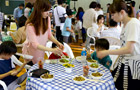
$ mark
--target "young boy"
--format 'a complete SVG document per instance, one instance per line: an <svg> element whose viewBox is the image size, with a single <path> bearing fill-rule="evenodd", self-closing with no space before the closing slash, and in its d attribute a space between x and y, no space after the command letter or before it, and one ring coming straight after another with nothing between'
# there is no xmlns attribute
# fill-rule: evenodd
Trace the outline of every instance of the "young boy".
<svg viewBox="0 0 140 90"><path fill-rule="evenodd" d="M60 59L62 57L53 53L49 56L49 59ZM52 48L58 48L55 46L58 46L54 43L52 43ZM64 52L62 52L65 57L68 57L68 54ZM61 42L63 45L63 42L62 41L58 41Z"/></svg>
<svg viewBox="0 0 140 90"><path fill-rule="evenodd" d="M68 43L68 38L69 40L70 33L74 33L75 32L71 29L72 23L71 18L73 17L72 12L69 8L69 10L67 12L68 17L67 18L65 21L63 31L62 30L63 41L66 43Z"/></svg>
<svg viewBox="0 0 140 90"><path fill-rule="evenodd" d="M26 73L19 77L16 77L16 76L24 67L27 63L26 59L23 64L20 68L16 70L15 67L15 66L11 58L11 56L17 52L17 49L15 45L12 41L7 41L3 42L0 46L0 80L4 81L8 87L8 90L24 90L25 88L26 87L22 88L21 88L19 84L20 84L26 79L27 75L27 73ZM3 90L2 87L3 86L0 86L0 90Z"/></svg>
<svg viewBox="0 0 140 90"><path fill-rule="evenodd" d="M108 50L109 48L109 43L106 39L100 38L102 39L97 39L95 42L95 47L96 51L91 54L91 57L96 60L99 61L97 62L103 65L107 68L110 69L111 65L112 65L112 61L110 57L109 56L109 55L101 59L100 60L97 56L98 51L104 50Z"/></svg>

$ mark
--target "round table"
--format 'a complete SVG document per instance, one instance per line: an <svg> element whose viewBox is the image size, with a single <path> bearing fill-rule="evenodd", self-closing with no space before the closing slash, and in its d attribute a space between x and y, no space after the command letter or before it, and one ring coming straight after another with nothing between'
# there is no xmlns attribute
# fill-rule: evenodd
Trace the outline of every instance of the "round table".
<svg viewBox="0 0 140 90"><path fill-rule="evenodd" d="M73 63L75 66L72 71L72 73L66 73L64 67L60 64L47 64L45 63L43 67L48 70L50 71L50 73L54 75L54 80L51 82L46 82L40 79L41 78L36 78L30 77L29 73L33 70L38 69L38 65L36 64L32 66L29 70L27 74L28 74L26 85L26 90L116 90L112 75L111 75L110 71L106 68L104 66L100 65L100 68L96 71L104 73L103 77L100 79L106 82L94 81L86 81L84 84L80 85L74 83L72 79L75 75L82 75L83 73L83 66L80 62L79 64L75 59L73 62ZM92 71L93 72L95 72L90 70L89 73L90 75Z"/></svg>

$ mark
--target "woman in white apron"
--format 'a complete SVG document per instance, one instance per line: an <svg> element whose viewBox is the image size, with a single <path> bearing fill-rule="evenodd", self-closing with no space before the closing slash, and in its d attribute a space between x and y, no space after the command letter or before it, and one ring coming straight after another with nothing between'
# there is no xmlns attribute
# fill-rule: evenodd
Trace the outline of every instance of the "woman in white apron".
<svg viewBox="0 0 140 90"><path fill-rule="evenodd" d="M110 54L111 55L120 55L119 59L118 60L117 65L115 69L112 73L116 87L119 90L140 90L140 55L140 22L135 18L131 18L131 16L132 10L130 6L127 6L125 2L122 1L124 0L114 0L112 5L111 6L110 10L112 13L112 19L117 22L123 22L124 25L122 30L120 39L121 41L121 48L116 50L105 50L98 53L97 52L97 56L100 58L104 58L103 57Z"/></svg>

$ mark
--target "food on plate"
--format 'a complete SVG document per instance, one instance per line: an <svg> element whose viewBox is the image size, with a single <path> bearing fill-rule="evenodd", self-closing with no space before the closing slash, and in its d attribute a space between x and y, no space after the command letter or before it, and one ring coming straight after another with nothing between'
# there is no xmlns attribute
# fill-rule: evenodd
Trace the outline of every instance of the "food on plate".
<svg viewBox="0 0 140 90"><path fill-rule="evenodd" d="M67 68L74 67L75 67L74 64L71 64L67 63L62 65Z"/></svg>
<svg viewBox="0 0 140 90"><path fill-rule="evenodd" d="M85 81L85 78L81 76L78 76L73 79L76 81Z"/></svg>
<svg viewBox="0 0 140 90"><path fill-rule="evenodd" d="M100 76L104 75L98 72L94 73L92 73L92 76L97 77L102 77Z"/></svg>
<svg viewBox="0 0 140 90"><path fill-rule="evenodd" d="M63 63L67 63L70 62L66 59L60 59L60 62Z"/></svg>
<svg viewBox="0 0 140 90"><path fill-rule="evenodd" d="M96 63L93 63L89 66L93 68L98 68L100 66Z"/></svg>
<svg viewBox="0 0 140 90"><path fill-rule="evenodd" d="M98 61L94 60L90 59L91 60L87 60L87 61L92 63L96 63Z"/></svg>
<svg viewBox="0 0 140 90"><path fill-rule="evenodd" d="M41 78L46 79L50 79L54 77L53 75L46 73L42 75L41 74Z"/></svg>

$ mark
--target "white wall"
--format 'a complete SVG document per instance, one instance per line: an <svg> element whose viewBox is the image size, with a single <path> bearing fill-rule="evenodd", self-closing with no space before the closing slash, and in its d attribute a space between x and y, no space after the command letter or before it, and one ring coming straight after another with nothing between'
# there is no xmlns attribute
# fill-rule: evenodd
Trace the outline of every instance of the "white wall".
<svg viewBox="0 0 140 90"><path fill-rule="evenodd" d="M107 9L106 5L108 4L106 3L112 3L113 0L80 0L76 1L76 11L78 7L83 7L85 11L86 10L89 8L89 4L93 1L99 1L101 5L101 6L103 9L104 13L106 13ZM134 0L136 3L136 7L135 5L136 11L137 11L139 7L140 3L140 0ZM71 1L70 6L72 10L74 6L74 1Z"/></svg>

